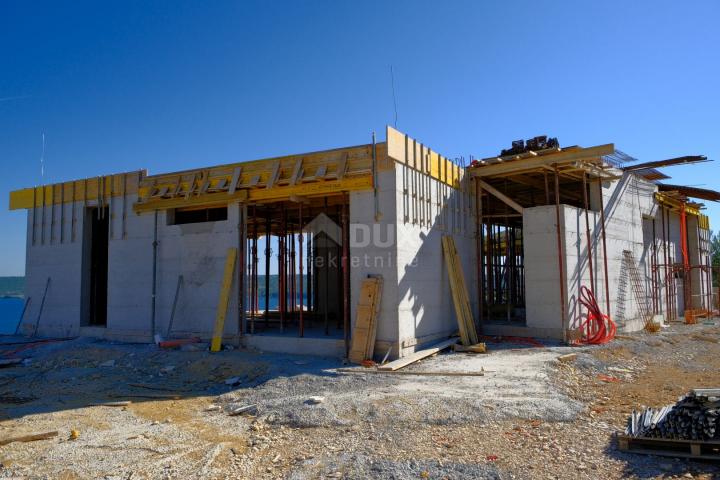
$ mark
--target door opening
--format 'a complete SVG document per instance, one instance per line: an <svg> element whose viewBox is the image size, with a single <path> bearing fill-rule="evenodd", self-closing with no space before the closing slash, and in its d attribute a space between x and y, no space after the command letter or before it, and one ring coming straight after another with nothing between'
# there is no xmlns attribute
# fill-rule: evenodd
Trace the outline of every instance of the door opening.
<svg viewBox="0 0 720 480"><path fill-rule="evenodd" d="M105 327L107 323L108 264L109 224L109 211L107 207L101 208L93 207L86 210L84 244L84 269L83 276L85 280L85 304L83 325L88 326Z"/></svg>

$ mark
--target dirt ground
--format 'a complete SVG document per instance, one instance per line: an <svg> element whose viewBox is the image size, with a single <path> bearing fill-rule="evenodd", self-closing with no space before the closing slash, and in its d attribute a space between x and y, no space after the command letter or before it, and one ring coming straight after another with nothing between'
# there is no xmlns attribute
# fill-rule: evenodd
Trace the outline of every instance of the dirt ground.
<svg viewBox="0 0 720 480"><path fill-rule="evenodd" d="M162 351L152 345L131 345L84 339L27 344L27 339L8 337L0 339L0 359L22 358L24 363L0 369L0 440L22 435L58 431L57 438L0 446L0 478L105 479L205 478L363 478L393 479L478 478L602 479L609 478L720 478L720 465L670 458L619 452L612 434L622 430L632 409L670 404L693 387L720 387L720 328L716 325L674 325L656 334L641 333L620 337L608 345L597 347L566 347L550 344L540 348L488 339L489 354L445 353L417 363L403 370L445 372L484 372L484 376L391 375L338 372L340 360L235 350L211 354L206 351ZM575 361L559 362L558 355L577 353ZM250 406L246 412L233 416L236 409Z"/></svg>

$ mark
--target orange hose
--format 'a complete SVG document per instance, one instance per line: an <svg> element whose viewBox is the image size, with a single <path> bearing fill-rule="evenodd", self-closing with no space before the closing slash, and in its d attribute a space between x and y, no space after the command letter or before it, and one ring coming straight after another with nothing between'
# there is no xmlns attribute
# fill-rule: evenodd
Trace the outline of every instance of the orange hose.
<svg viewBox="0 0 720 480"><path fill-rule="evenodd" d="M580 330L584 333L584 337L577 342L584 344L602 344L607 343L615 337L616 331L616 325L608 315L602 313L593 293L586 287L582 285L579 303L588 310L587 318L580 324Z"/></svg>

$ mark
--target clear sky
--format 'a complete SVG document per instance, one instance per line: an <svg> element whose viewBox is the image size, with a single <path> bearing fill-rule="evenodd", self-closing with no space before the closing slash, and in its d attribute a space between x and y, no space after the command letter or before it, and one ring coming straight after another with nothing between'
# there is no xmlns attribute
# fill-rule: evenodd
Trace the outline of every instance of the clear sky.
<svg viewBox="0 0 720 480"><path fill-rule="evenodd" d="M574 1L528 2L328 1L143 2L1 2L0 11L0 275L24 274L26 211L8 211L8 192L21 187L141 168L159 172L370 142L372 130L381 134L394 120L390 67L394 70L399 128L448 156L491 156L515 139L544 134L559 137L561 145L613 143L620 149L644 161L701 153L720 161L720 1ZM664 169L678 183L720 189L720 163ZM41 134L46 135L45 176L40 178ZM720 204L709 206L712 226L720 225Z"/></svg>

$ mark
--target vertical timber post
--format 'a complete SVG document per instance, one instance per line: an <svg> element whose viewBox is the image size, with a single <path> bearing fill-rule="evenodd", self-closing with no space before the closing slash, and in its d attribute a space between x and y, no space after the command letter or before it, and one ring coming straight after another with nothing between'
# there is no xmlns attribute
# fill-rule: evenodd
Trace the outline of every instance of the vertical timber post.
<svg viewBox="0 0 720 480"><path fill-rule="evenodd" d="M559 172L556 164L554 164L555 199L556 211L556 226L558 258L559 274L559 283L561 314L562 336L563 342L567 342L567 317L566 313L567 307L565 296L564 264L561 233L560 212Z"/></svg>
<svg viewBox="0 0 720 480"><path fill-rule="evenodd" d="M349 236L348 213L348 205L349 199L347 195L344 195L344 201L342 209L342 257L343 279L343 323L345 350L345 357L347 358L349 354L350 343L350 286L349 257Z"/></svg>

